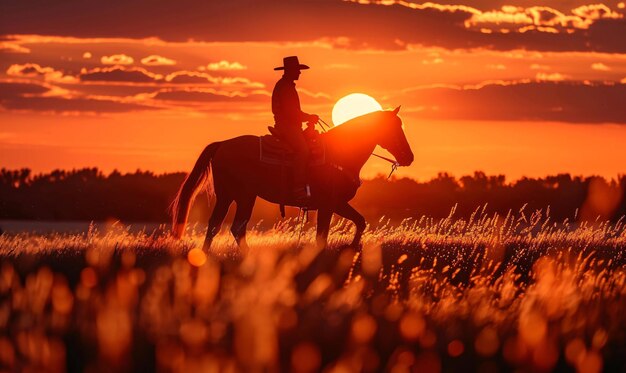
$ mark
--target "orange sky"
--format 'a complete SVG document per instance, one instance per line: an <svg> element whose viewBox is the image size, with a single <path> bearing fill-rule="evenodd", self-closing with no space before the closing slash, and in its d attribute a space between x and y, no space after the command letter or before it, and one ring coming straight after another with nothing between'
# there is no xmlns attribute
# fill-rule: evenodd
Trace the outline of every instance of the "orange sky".
<svg viewBox="0 0 626 373"><path fill-rule="evenodd" d="M323 0L304 2L300 10L291 4L271 12L258 8L258 19L236 13L229 20L242 26L229 33L218 27L219 17L210 22L192 16L207 6L187 0L180 29L166 23L160 28L148 27L155 17L140 13L112 28L97 25L103 19L92 22L66 22L70 9L56 18L46 18L44 9L0 8L0 105L0 166L8 168L28 167L38 172L61 168L96 166L106 171L145 169L160 171L188 171L204 144L243 134L262 134L271 122L270 93L280 74L272 70L288 55L299 55L301 61L311 66L298 81L303 109L330 121L333 103L348 93L366 92L386 107L402 106L401 115L417 161L397 174L425 180L443 171L459 176L481 169L489 174L505 174L510 179L567 172L579 175L602 175L610 178L626 172L626 73L626 42L614 36L626 28L623 2L591 6L568 0L542 8L518 2L515 7L491 7L476 1L457 8L404 2L388 5ZM276 25L293 11L313 11L321 6L333 11L314 29L292 25L293 32L287 35L268 23L276 15ZM361 176L368 177L388 172L388 165L371 159ZM418 33L411 27L421 20ZM111 7L107 17L121 9ZM218 9L227 15L232 9ZM303 25L312 20L301 18Z"/></svg>

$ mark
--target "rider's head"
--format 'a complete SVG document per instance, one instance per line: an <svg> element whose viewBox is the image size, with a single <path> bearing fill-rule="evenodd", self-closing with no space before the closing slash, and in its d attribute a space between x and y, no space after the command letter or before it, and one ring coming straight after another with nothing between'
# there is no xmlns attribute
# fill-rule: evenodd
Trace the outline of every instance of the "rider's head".
<svg viewBox="0 0 626 373"><path fill-rule="evenodd" d="M291 80L298 80L299 76L300 76L301 70L309 69L309 66L302 64L300 64L297 56L289 56L283 58L283 66L275 68L274 70L284 70L284 76Z"/></svg>
<svg viewBox="0 0 626 373"><path fill-rule="evenodd" d="M287 78L291 80L298 80L301 73L301 70L297 68L287 68L289 69L285 69L285 71L283 75Z"/></svg>

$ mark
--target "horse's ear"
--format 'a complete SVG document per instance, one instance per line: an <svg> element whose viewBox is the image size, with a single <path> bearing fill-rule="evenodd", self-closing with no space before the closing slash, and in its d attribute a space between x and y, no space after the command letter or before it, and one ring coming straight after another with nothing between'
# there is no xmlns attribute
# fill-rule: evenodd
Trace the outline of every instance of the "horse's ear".
<svg viewBox="0 0 626 373"><path fill-rule="evenodd" d="M394 115L398 115L399 111L401 107L402 106L400 106L396 107L393 111Z"/></svg>

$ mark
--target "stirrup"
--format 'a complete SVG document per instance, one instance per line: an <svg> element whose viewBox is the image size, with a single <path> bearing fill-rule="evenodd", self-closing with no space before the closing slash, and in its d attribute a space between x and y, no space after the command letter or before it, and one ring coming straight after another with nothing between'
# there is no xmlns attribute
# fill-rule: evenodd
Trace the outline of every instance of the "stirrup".
<svg viewBox="0 0 626 373"><path fill-rule="evenodd" d="M293 196L296 201L300 204L302 204L306 205L310 201L311 195L310 186L307 184L305 184L304 187L299 187L294 189L293 192Z"/></svg>

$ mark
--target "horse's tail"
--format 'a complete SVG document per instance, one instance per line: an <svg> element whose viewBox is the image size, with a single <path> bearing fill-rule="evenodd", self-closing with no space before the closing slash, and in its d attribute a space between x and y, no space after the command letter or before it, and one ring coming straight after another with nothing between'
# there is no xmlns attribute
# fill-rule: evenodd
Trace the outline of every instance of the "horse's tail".
<svg viewBox="0 0 626 373"><path fill-rule="evenodd" d="M210 177L211 171L211 161L215 154L221 143L215 142L207 146L202 152L196 162L192 170L185 179L170 206L170 212L172 216L172 235L176 238L182 238L190 207L199 191L205 188L210 199L214 194L213 183L212 177Z"/></svg>

